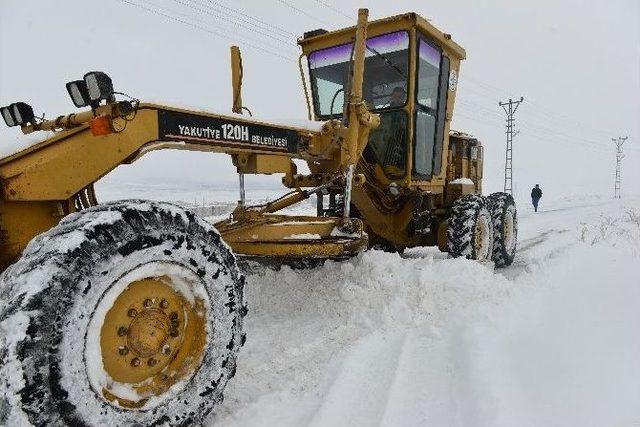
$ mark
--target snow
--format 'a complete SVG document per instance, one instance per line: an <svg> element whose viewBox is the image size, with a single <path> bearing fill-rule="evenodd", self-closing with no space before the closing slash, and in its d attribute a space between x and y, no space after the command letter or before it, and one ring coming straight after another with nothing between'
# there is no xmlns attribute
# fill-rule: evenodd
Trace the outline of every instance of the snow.
<svg viewBox="0 0 640 427"><path fill-rule="evenodd" d="M20 405L19 399L10 390L22 388L24 385L24 380L22 376L17 374L22 372L22 368L20 362L15 355L15 344L7 348L6 341L15 342L15 337L20 337L25 336L29 323L29 317L26 313L20 312L12 315L0 323L0 348L8 350L9 357L7 361L4 365L0 365L0 377L7 379L8 382L0 381L0 394L3 400L7 399L6 403L16 407ZM7 415L6 425L19 426L28 426L29 424L25 414L21 411L10 411ZM0 310L2 306L0 303Z"/></svg>
<svg viewBox="0 0 640 427"><path fill-rule="evenodd" d="M500 271L468 260L450 259L434 249L412 249L401 255L372 251L346 262L330 262L311 270L269 270L248 276L246 290L250 311L247 320L248 343L240 354L237 374L225 391L225 400L210 425L241 426L274 425L454 425L458 426L635 425L640 421L640 335L636 332L640 319L640 282L637 276L640 253L640 197L620 201L586 197L547 202L546 211L535 214L528 205L520 206L519 252L513 265Z"/></svg>
<svg viewBox="0 0 640 427"><path fill-rule="evenodd" d="M353 238L359 236L358 233L350 233L343 231L338 227L334 227L331 232L330 235L333 237L349 237Z"/></svg>
<svg viewBox="0 0 640 427"><path fill-rule="evenodd" d="M640 320L640 197L615 200L587 195L547 201L540 212L534 213L528 203L519 204L519 243L515 263L504 270L462 259L451 259L434 248L414 248L400 255L373 250L345 262L326 262L323 266L305 270L264 270L247 276L245 291L250 309L246 320L247 342L239 356L236 376L226 388L224 401L210 418L210 425L238 426L413 425L496 426L578 425L582 426L635 425L640 421L640 336L636 330ZM25 320L16 315L0 325L0 340L8 333L24 334ZM20 369L9 362L0 373L12 382L21 381ZM10 425L23 425L17 418ZM312 211L312 203L302 206Z"/></svg>
<svg viewBox="0 0 640 427"><path fill-rule="evenodd" d="M301 222L302 221L287 221L279 222L273 225L280 226L293 226L302 224L317 225L325 224L329 223L333 223L334 221L333 219L329 219L327 220L321 220L313 221L313 220Z"/></svg>
<svg viewBox="0 0 640 427"><path fill-rule="evenodd" d="M292 234L283 238L286 240L318 240L322 238L319 234L309 233L301 233L299 234Z"/></svg>
<svg viewBox="0 0 640 427"><path fill-rule="evenodd" d="M450 182L450 184L457 184L470 185L474 185L474 183L471 179L467 178L459 178Z"/></svg>

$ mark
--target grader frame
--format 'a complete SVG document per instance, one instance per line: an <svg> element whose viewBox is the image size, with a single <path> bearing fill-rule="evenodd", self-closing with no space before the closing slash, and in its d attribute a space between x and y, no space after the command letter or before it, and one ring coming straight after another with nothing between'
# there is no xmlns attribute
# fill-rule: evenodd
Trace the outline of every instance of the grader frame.
<svg viewBox="0 0 640 427"><path fill-rule="evenodd" d="M260 207L246 207L243 195L231 219L215 224L225 240L237 254L260 257L305 258L337 258L353 255L371 244L382 243L397 249L420 245L436 245L446 249L447 208L460 195L481 192L482 150L476 139L449 133L460 61L465 58L465 50L424 19L413 13L367 22L367 10L360 10L357 26L327 33L319 31L299 40L302 51L300 66L311 119L324 119L318 110L313 113L301 59L323 48L353 43L349 91L342 117L325 118L325 123L314 127L270 123L237 114L220 115L154 104L108 101L87 111L23 126L23 133L54 129L53 136L27 149L0 160L0 182L3 190L0 205L0 268L4 269L17 258L32 238L56 225L62 217L98 203L93 188L94 183L121 164L129 164L152 150L173 149L226 153L231 155L243 186L244 174L284 173L283 184L294 190L282 198ZM441 169L428 179L416 176L408 166L403 176L390 178L381 167L362 160L371 131L380 125L380 115L371 112L367 100L362 97L367 38L399 31L409 34L408 94L415 94L417 85L418 39L423 36L436 45L450 65L445 104L441 145ZM342 196L343 209L334 217L297 217L274 215L277 211L307 198L316 193L321 203L325 194ZM408 96L403 109L407 113L406 165L414 164L416 96ZM232 49L233 112L241 113L243 109L241 96L242 66L238 48ZM312 174L298 175L293 158L307 161ZM460 177L473 178L473 184L453 181ZM457 152L449 148L454 141L459 147ZM352 205L357 209L357 219L350 211ZM468 155L471 148L476 155Z"/></svg>

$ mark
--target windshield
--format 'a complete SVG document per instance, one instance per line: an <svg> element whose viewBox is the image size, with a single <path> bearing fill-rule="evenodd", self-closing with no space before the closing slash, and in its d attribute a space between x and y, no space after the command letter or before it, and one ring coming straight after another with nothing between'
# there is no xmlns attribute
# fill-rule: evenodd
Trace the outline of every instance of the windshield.
<svg viewBox="0 0 640 427"><path fill-rule="evenodd" d="M408 78L408 58L409 36L407 32L402 31L374 37L367 39L365 61L363 89L363 96L370 109L384 109L404 106L406 102ZM345 92L349 93L350 73L350 61L354 45L350 43L313 52L308 56L315 111L320 116L341 115L345 98Z"/></svg>

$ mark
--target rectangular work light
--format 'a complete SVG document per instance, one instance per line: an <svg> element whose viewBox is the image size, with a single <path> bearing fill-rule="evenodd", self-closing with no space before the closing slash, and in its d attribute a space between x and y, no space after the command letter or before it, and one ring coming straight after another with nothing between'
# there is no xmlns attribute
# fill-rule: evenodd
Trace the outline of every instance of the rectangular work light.
<svg viewBox="0 0 640 427"><path fill-rule="evenodd" d="M67 83L66 86L67 90L75 106L79 108L87 106L91 104L91 100L90 100L87 86L84 80L77 80Z"/></svg>
<svg viewBox="0 0 640 427"><path fill-rule="evenodd" d="M11 111L11 106L7 106L5 107L0 108L0 113L2 116L7 126L11 127L16 126L16 124L15 120Z"/></svg>
<svg viewBox="0 0 640 427"><path fill-rule="evenodd" d="M91 102L98 102L103 100L108 101L112 98L114 90L111 78L107 74L97 71L91 72L84 75L84 80L88 90L88 95Z"/></svg>
<svg viewBox="0 0 640 427"><path fill-rule="evenodd" d="M35 118L33 110L31 106L23 102L18 102L11 105L14 119L17 124L21 126L29 123L33 123Z"/></svg>
<svg viewBox="0 0 640 427"><path fill-rule="evenodd" d="M24 102L17 102L5 107L0 108L0 112L7 126L11 127L16 126L22 126L34 122L35 118L32 107Z"/></svg>

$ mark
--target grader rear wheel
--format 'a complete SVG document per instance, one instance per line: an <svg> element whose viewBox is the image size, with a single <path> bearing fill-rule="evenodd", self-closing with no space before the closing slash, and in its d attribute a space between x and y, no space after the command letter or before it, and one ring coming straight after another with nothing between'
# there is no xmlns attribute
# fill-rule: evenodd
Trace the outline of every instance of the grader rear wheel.
<svg viewBox="0 0 640 427"><path fill-rule="evenodd" d="M511 265L515 257L517 242L518 224L516 207L512 196L508 193L498 192L488 196L487 200L489 210L492 216L492 220L494 225L494 246L492 258L496 267L501 268Z"/></svg>
<svg viewBox="0 0 640 427"><path fill-rule="evenodd" d="M494 237L493 222L484 198L478 195L468 194L457 199L451 209L447 230L448 250L449 254L454 257L461 257L481 261L490 261L493 253Z"/></svg>
<svg viewBox="0 0 640 427"><path fill-rule="evenodd" d="M0 424L5 425L151 425L178 425L201 424L207 415L222 398L224 387L235 371L237 353L244 340L242 325L246 310L243 298L243 278L239 273L233 256L211 225L174 205L132 201L101 205L67 217L56 227L32 241L19 261L0 275L0 301L7 301L0 309L0 346L7 350L0 354Z"/></svg>

